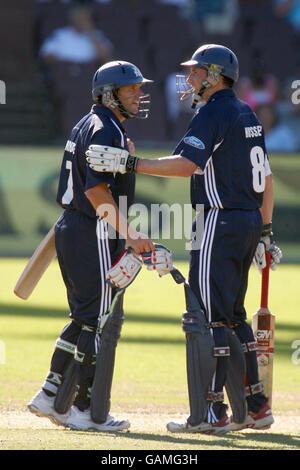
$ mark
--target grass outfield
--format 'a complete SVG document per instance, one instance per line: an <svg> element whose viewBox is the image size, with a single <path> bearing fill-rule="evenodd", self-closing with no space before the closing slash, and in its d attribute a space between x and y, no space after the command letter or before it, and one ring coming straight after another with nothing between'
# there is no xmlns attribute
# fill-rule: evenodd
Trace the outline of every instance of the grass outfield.
<svg viewBox="0 0 300 470"><path fill-rule="evenodd" d="M188 410L185 363L185 344L181 324L181 312L185 309L183 287L175 284L169 275L161 279L144 269L133 284L127 289L125 300L125 321L118 347L112 395L112 415L131 419L131 432L123 434L112 434L76 432L56 427L46 419L36 417L27 412L26 404L39 389L48 371L50 359L57 336L68 321L65 291L56 261L52 263L29 300L23 301L13 295L13 288L26 263L27 259L0 259L1 281L0 290L1 308L0 359L0 450L34 449L121 450L222 450L300 449L300 338L299 297L300 265L283 265L270 275L270 308L276 316L273 407L275 423L270 430L262 432L251 431L231 433L221 437L198 435L173 435L167 432L165 426L170 419L187 416ZM259 301L260 277L253 267L250 274L246 306L250 316L257 309ZM188 267L186 263L177 263L180 269L186 276Z"/></svg>

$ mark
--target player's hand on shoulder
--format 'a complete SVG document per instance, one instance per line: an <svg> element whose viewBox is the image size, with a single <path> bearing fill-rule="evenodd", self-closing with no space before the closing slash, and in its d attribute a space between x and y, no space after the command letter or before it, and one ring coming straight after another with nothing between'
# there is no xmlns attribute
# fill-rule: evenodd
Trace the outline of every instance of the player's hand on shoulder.
<svg viewBox="0 0 300 470"><path fill-rule="evenodd" d="M269 252L271 254L270 265L270 269L275 270L280 261L282 257L282 252L280 248L276 244L273 240L272 223L263 226L261 237L256 249L254 256L253 261L260 273L266 266L266 252Z"/></svg>
<svg viewBox="0 0 300 470"><path fill-rule="evenodd" d="M122 149L104 145L90 145L86 153L86 158L87 162L91 169L98 172L111 172L115 173L117 172L123 174L127 172L127 169L126 169L129 153L126 149Z"/></svg>
<svg viewBox="0 0 300 470"><path fill-rule="evenodd" d="M160 244L155 244L154 250L150 252L142 254L143 262L146 265L148 270L156 270L160 277L166 274L169 274L172 269L174 269L172 256L172 252L164 246Z"/></svg>

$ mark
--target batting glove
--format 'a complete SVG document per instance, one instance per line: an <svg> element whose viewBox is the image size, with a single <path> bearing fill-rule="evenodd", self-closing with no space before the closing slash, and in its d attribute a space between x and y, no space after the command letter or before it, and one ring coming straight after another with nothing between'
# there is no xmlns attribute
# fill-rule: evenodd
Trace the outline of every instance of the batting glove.
<svg viewBox="0 0 300 470"><path fill-rule="evenodd" d="M115 264L111 266L107 273L106 281L111 287L124 288L128 287L134 280L138 274L142 267L142 261L134 251L130 248L127 249L129 250L125 250Z"/></svg>
<svg viewBox="0 0 300 470"><path fill-rule="evenodd" d="M155 244L155 250L149 253L143 253L142 256L144 264L146 265L148 270L156 270L160 277L166 274L170 273L170 271L174 269L171 251L164 246L159 244Z"/></svg>
<svg viewBox="0 0 300 470"><path fill-rule="evenodd" d="M267 251L271 254L270 263L270 269L275 270L280 261L282 257L282 252L278 246L277 246L273 240L272 223L263 226L262 235L261 233L261 238L257 246L254 256L253 261L260 273L266 266L266 257L265 255Z"/></svg>
<svg viewBox="0 0 300 470"><path fill-rule="evenodd" d="M139 159L138 158L129 154L128 150L108 146L100 145L90 145L86 153L86 159L91 169L98 172L103 172L122 173L120 174L129 173L134 173Z"/></svg>

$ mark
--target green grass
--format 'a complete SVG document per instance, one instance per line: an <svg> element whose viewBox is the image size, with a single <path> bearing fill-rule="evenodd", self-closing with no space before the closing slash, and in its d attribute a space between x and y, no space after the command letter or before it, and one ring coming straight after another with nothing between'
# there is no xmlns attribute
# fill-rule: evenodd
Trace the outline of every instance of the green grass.
<svg viewBox="0 0 300 470"><path fill-rule="evenodd" d="M144 269L127 291L125 298L125 320L120 341L118 345L112 396L112 412L121 415L132 415L132 432L120 436L73 432L52 426L48 421L28 415L36 421L34 429L25 424L7 424L7 415L15 418L26 413L26 403L40 387L49 369L49 363L57 336L68 321L68 311L64 287L60 275L57 262L52 263L30 298L26 302L13 296L13 288L26 263L26 259L0 259L1 282L0 289L0 339L5 346L5 362L0 364L0 407L5 417L0 420L0 449L144 449L181 450L232 449L299 449L300 389L299 377L300 365L292 362L292 342L300 339L299 298L300 265L283 265L270 275L270 308L276 316L273 408L275 416L284 422L285 418L291 420L291 427L285 426L284 431L253 432L230 434L215 439L211 436L171 435L165 431L166 417L188 413L185 361L185 341L181 326L181 314L185 307L183 289L168 276L160 278ZM249 320L259 305L260 276L253 267L250 274L246 304ZM178 266L185 276L188 269L187 264L180 262ZM145 424L142 429L136 423L145 416ZM155 423L150 422L153 414L157 417Z"/></svg>

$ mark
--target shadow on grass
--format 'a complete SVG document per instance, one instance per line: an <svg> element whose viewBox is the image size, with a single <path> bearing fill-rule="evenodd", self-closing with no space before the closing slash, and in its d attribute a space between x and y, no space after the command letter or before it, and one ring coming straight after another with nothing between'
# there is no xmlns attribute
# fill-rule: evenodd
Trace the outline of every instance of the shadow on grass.
<svg viewBox="0 0 300 470"><path fill-rule="evenodd" d="M20 305L4 304L0 304L0 315L3 315L35 318L39 319L46 318L56 318L65 319L67 324L69 320L67 309L47 308L36 306ZM152 324L177 325L179 330L181 330L181 312L178 311L178 316L175 311L174 316L169 316L156 312L156 315L143 315L127 312L125 312L125 322L128 323L132 322L144 324ZM122 336L121 341L125 343L141 343L164 344L185 344L185 339L183 334L181 338L172 338L157 336L145 335L141 336ZM287 324L278 322L276 326L276 332L284 331L292 333L299 332L300 335L300 329L298 324ZM281 354L290 356L291 346L290 341L280 341L276 339L276 350ZM26 339L34 339L37 335L41 339L41 332L35 334L34 331L30 337L26 334ZM47 335L47 333L43 333L43 339L48 337L52 339L53 335Z"/></svg>
<svg viewBox="0 0 300 470"><path fill-rule="evenodd" d="M191 446L191 450L193 450L192 446L196 446L195 450L199 450L199 445L203 445L210 449L217 448L244 450L272 450L271 445L275 446L275 450L283 450L300 449L300 436L274 433L253 432L241 433L230 433L225 436L211 436L211 439L208 439L208 435L204 440L200 434L193 434L185 437L176 435L164 434L159 434L131 432L125 433L114 433L115 437L129 439L134 441L163 442L176 445L187 445ZM72 431L68 430L67 432L79 432L82 436L87 434L83 431ZM109 435L106 433L98 433L105 435Z"/></svg>
<svg viewBox="0 0 300 470"><path fill-rule="evenodd" d="M49 317L50 318L64 318L68 319L68 315L69 313L67 309L48 308L36 306L4 304L0 303L0 314L41 318ZM127 312L125 310L125 322L155 323L175 324L181 325L181 315L182 313L179 308L178 312L174 312L174 316L169 316L162 314L161 315L157 312L153 315L146 314L144 315ZM276 330L281 331L295 331L300 333L300 324L282 323L278 321L276 325Z"/></svg>
<svg viewBox="0 0 300 470"><path fill-rule="evenodd" d="M64 318L68 319L68 315L69 313L67 309L47 308L34 306L20 305L4 304L0 304L0 314L31 317L40 318ZM178 311L178 316L171 317L173 316L160 315L157 311L156 315L139 315L125 312L125 321L133 322L152 323L181 324L181 313L183 312Z"/></svg>

